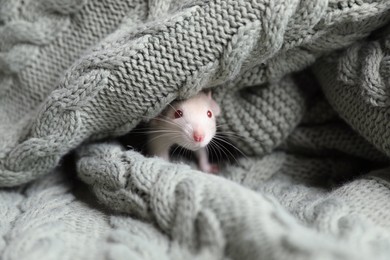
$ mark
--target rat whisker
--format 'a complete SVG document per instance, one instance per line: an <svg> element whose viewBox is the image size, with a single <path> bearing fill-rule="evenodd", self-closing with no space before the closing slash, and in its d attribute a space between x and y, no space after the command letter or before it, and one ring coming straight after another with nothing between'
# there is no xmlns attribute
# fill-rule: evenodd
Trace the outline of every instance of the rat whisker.
<svg viewBox="0 0 390 260"><path fill-rule="evenodd" d="M218 163L222 162L222 154L220 150L221 149L216 149L219 147L216 147L215 141L213 138L210 142L211 147L213 151L217 158Z"/></svg>
<svg viewBox="0 0 390 260"><path fill-rule="evenodd" d="M216 134L223 135L227 135L232 136L236 138L239 138L244 140L246 139L248 139L243 136L243 135L236 132L230 131L224 131L220 129L218 129L219 128L222 126L220 125L215 126L217 127L218 131L217 132Z"/></svg>
<svg viewBox="0 0 390 260"><path fill-rule="evenodd" d="M157 120L161 122L164 122L170 125L174 126L179 129L180 129L184 128L179 124L171 120L167 119L166 119L159 117Z"/></svg>
<svg viewBox="0 0 390 260"><path fill-rule="evenodd" d="M237 132L230 131L219 131L219 133L228 134L239 136L243 136L240 134L235 133Z"/></svg>
<svg viewBox="0 0 390 260"><path fill-rule="evenodd" d="M236 138L241 140L245 142L252 142L250 141L254 140L258 142L263 143L264 141L259 139L252 136L245 136L238 134L234 132L225 132L222 131L217 133L217 134L220 135L230 136L232 138Z"/></svg>
<svg viewBox="0 0 390 260"><path fill-rule="evenodd" d="M171 133L180 134L180 131L174 130L154 130L152 131L146 132L151 134L164 133Z"/></svg>
<svg viewBox="0 0 390 260"><path fill-rule="evenodd" d="M187 151L189 150L185 147L183 147L182 146L181 151L183 155L181 156L186 157L187 155Z"/></svg>
<svg viewBox="0 0 390 260"><path fill-rule="evenodd" d="M227 158L230 164L231 162L231 160L226 152L226 149L217 142L214 139L213 144L215 146L216 150L218 150L220 152L221 156L225 156L225 158Z"/></svg>
<svg viewBox="0 0 390 260"><path fill-rule="evenodd" d="M176 146L173 152L171 153L175 154L176 150L181 146L177 145Z"/></svg>
<svg viewBox="0 0 390 260"><path fill-rule="evenodd" d="M155 120L167 123L172 125L179 126L177 127L181 128L181 126L175 122L168 119L166 119L161 116L157 117L153 119ZM167 116L166 118L168 118Z"/></svg>
<svg viewBox="0 0 390 260"><path fill-rule="evenodd" d="M141 131L141 132L145 131L146 132L151 131L157 129L153 127L144 127L142 128L135 128L129 132L132 133L136 133Z"/></svg>
<svg viewBox="0 0 390 260"><path fill-rule="evenodd" d="M187 141L186 145L185 143L185 148L188 150L193 150L191 148L191 144L192 142L191 141Z"/></svg>
<svg viewBox="0 0 390 260"><path fill-rule="evenodd" d="M247 159L248 159L247 157L238 147L224 139L217 136L215 136L215 139L225 143L226 144L230 145L232 147Z"/></svg>
<svg viewBox="0 0 390 260"><path fill-rule="evenodd" d="M176 108L170 104L167 104L176 112L177 112Z"/></svg>
<svg viewBox="0 0 390 260"><path fill-rule="evenodd" d="M174 149L172 153L174 154L178 148L180 148L178 156L180 157L181 155L181 151L182 153L183 147L181 145L177 144L175 149ZM173 136L172 138L173 142L175 140L180 140L181 138L180 134ZM183 155L184 157L184 154Z"/></svg>
<svg viewBox="0 0 390 260"><path fill-rule="evenodd" d="M226 126L230 126L230 125L226 123L227 124L217 124L216 127L218 128Z"/></svg>
<svg viewBox="0 0 390 260"><path fill-rule="evenodd" d="M217 133L215 134L222 136L228 136L241 139L247 141L248 139L248 137L236 132L230 131L217 131Z"/></svg>
<svg viewBox="0 0 390 260"><path fill-rule="evenodd" d="M167 133L160 134L150 139L150 138L147 139L145 143L142 147L142 149L145 149L145 146L147 146L152 142L158 139L159 138L164 137L168 137L173 135L174 134L169 132Z"/></svg>
<svg viewBox="0 0 390 260"><path fill-rule="evenodd" d="M216 129L218 129L218 131L224 132L224 130L228 130L226 132L236 133L237 132L230 131L232 126L228 124L223 124L219 125L216 125ZM224 127L227 127L227 129L224 129Z"/></svg>
<svg viewBox="0 0 390 260"><path fill-rule="evenodd" d="M214 138L217 140L223 142L231 146L239 152L246 158L245 154L239 149L230 143L225 140L221 139L217 137ZM220 145L221 148L229 153L233 158L236 162L237 164L238 162L238 161L236 157L234 155L228 148L223 146L224 145Z"/></svg>
<svg viewBox="0 0 390 260"><path fill-rule="evenodd" d="M219 132L218 130L218 133L225 134L230 134L231 135L243 137L244 136L236 132L230 131L224 131L220 130Z"/></svg>
<svg viewBox="0 0 390 260"><path fill-rule="evenodd" d="M206 147L206 151L208 152L208 156L210 157L210 153L215 154L217 158L217 162L219 163L219 159L217 154L216 153L212 144L212 139Z"/></svg>
<svg viewBox="0 0 390 260"><path fill-rule="evenodd" d="M226 147L222 145L219 145L220 148L223 148L221 149L227 151L237 164L239 164L239 163L235 155ZM229 160L230 162L230 159Z"/></svg>
<svg viewBox="0 0 390 260"><path fill-rule="evenodd" d="M156 136L151 139L150 138L147 142L147 144L155 140L164 136L169 136L173 134L171 133L164 133L166 134L161 134Z"/></svg>
<svg viewBox="0 0 390 260"><path fill-rule="evenodd" d="M218 145L217 147L215 140L213 140L213 147L215 148L212 148L216 151L217 157L219 162L222 162L223 158L222 159L223 155L220 149L218 149Z"/></svg>
<svg viewBox="0 0 390 260"><path fill-rule="evenodd" d="M221 152L221 156L225 156L225 158L229 161L227 162L232 163L231 159L227 153L226 151L228 151L234 159L234 156L225 148L218 143L214 141L213 144L215 145L216 149L220 151Z"/></svg>
<svg viewBox="0 0 390 260"><path fill-rule="evenodd" d="M180 145L179 156L183 157L182 158L186 156L187 151L188 147L187 143L183 144L185 145Z"/></svg>
<svg viewBox="0 0 390 260"><path fill-rule="evenodd" d="M206 145L205 148L207 156L207 158L210 158L211 154L211 152L212 152L215 153L213 152L215 151L211 151L212 147L211 145Z"/></svg>
<svg viewBox="0 0 390 260"><path fill-rule="evenodd" d="M216 136L225 137L229 137L233 139L237 139L242 141L244 142L248 142L248 138L238 135L229 133L221 132L220 132L216 134Z"/></svg>

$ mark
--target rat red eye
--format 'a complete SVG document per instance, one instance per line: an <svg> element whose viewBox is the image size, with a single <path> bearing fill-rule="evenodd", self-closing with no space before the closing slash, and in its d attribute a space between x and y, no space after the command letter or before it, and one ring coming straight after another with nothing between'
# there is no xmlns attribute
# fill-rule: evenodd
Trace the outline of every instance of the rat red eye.
<svg viewBox="0 0 390 260"><path fill-rule="evenodd" d="M183 112L180 110L176 110L174 116L176 118L181 118L183 116Z"/></svg>
<svg viewBox="0 0 390 260"><path fill-rule="evenodd" d="M209 109L207 112L207 115L210 119L212 117L212 113Z"/></svg>

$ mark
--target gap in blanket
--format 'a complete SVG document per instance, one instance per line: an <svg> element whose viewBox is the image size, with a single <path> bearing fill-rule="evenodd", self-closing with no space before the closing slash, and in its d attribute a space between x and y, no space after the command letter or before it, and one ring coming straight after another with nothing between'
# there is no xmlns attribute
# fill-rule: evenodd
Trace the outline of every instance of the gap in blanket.
<svg viewBox="0 0 390 260"><path fill-rule="evenodd" d="M209 149L209 159L211 163L217 163L222 166L226 164L232 164L244 156L235 148L234 142L222 134L224 133L217 132L217 134L220 138L222 137L224 141L214 139L214 142L216 142L219 148L218 150L214 149ZM130 150L134 150L146 156L151 156L147 150L148 136L148 129L149 131L148 123L142 122L131 131L127 134L123 136L116 138L122 145L125 149ZM173 162L177 162L182 161L194 166L195 160L194 152L184 148L177 145L175 145L170 149L170 153Z"/></svg>

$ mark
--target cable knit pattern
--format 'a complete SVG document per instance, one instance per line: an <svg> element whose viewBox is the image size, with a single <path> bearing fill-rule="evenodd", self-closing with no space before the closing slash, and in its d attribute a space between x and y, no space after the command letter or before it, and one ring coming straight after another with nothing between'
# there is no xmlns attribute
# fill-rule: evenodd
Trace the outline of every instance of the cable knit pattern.
<svg viewBox="0 0 390 260"><path fill-rule="evenodd" d="M2 167L0 177L2 185L9 186L29 181L53 168L62 156L86 139L103 137L109 133L122 134L129 131L145 116L150 117L154 116L176 97L186 97L205 87L228 81L238 72L242 70L241 65L253 67L250 72L273 55L277 61L270 59L270 71L277 71L279 56L293 50L292 46L283 46L283 37L297 20L293 18L295 13L300 16L299 7L295 1L267 2L262 3L233 1L210 1L199 5L186 8L177 15L167 18L158 24L151 23L144 29L139 28L134 32L133 27L123 26L112 37L108 37L101 45L73 65L59 85L46 99L31 125L31 129L21 141L10 149L9 153L0 163ZM352 9L342 10L338 16L333 14L340 12L339 8L330 8L323 18L312 25L316 31L315 36L307 36L305 29L300 36L308 41L320 40L322 35L331 33L345 27L346 38L356 40L366 35L373 29L383 24L389 11L389 2L370 3L372 4L354 5ZM280 132L276 137L270 136L263 148L252 148L256 154L267 152L278 145L288 133L286 126L294 127L299 120L299 116L292 116L291 122L280 123L274 126ZM364 13L354 26L339 25L352 14ZM348 41L336 42L327 47L326 51L347 46ZM284 75L264 72L270 80ZM256 73L255 83L261 83L262 73ZM324 50L313 49L311 56L322 54ZM276 113L271 116L271 121L281 121ZM377 12L366 12L366 8L377 8ZM275 97L279 101L284 102L285 98ZM285 64L291 57L282 59ZM251 60L255 54L257 59ZM244 73L244 77L252 74ZM262 139L255 137L260 143ZM239 54L233 54L239 50Z"/></svg>
<svg viewBox="0 0 390 260"><path fill-rule="evenodd" d="M110 226L105 219L105 215L95 209L90 208L84 203L76 198L72 193L75 189L74 185L66 179L64 174L56 173L47 178L41 180L26 188L22 191L9 192L1 191L2 205L12 200L9 204L5 216L2 220L6 225L2 227L2 239L0 251L3 259L91 259L96 259L100 256L93 249L96 245L103 242L101 236L109 232ZM12 209L9 205L13 205Z"/></svg>
<svg viewBox="0 0 390 260"><path fill-rule="evenodd" d="M199 1L172 0L128 1L104 0L6 0L0 2L0 188L0 259L7 259L354 259L390 259L390 187L389 183L390 129L389 123L390 85L390 2L386 0L299 0L221 0ZM126 148L114 139L129 132L140 123L156 116L173 100L187 98L206 88L211 88L222 110L218 123L223 131L239 135L232 142L247 155L230 162L222 162L220 176L202 173L183 163L169 163Z"/></svg>
<svg viewBox="0 0 390 260"><path fill-rule="evenodd" d="M322 84L324 91L330 102L343 118L355 129L378 148L389 156L390 154L390 121L389 104L390 74L389 65L390 37L387 35L380 40L360 43L354 45L347 50L334 57L330 57L318 62L314 68ZM330 77L337 68L340 73L338 77Z"/></svg>

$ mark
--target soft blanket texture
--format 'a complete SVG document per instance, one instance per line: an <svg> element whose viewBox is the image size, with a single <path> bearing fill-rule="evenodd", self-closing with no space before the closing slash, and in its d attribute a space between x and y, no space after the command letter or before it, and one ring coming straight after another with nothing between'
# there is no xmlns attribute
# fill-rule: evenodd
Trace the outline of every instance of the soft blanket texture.
<svg viewBox="0 0 390 260"><path fill-rule="evenodd" d="M191 1L181 0L120 1L107 0L1 0L0 5L0 187L0 259L355 259L390 259L390 251L390 96L390 0L262 0L252 1L230 0ZM139 123L155 116L173 99L189 97L204 88L211 88L222 109L219 123L223 130L241 135L233 142L248 156L224 165L220 176L204 174L185 165L165 162L157 158L149 158L116 142L115 138L128 133ZM66 160L61 159L72 150L74 156Z"/></svg>

